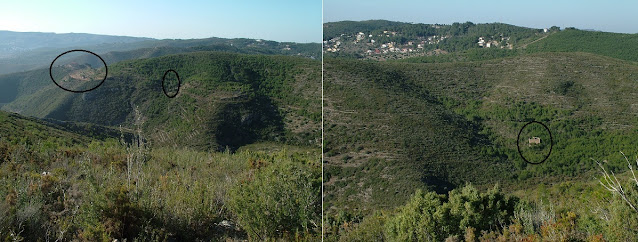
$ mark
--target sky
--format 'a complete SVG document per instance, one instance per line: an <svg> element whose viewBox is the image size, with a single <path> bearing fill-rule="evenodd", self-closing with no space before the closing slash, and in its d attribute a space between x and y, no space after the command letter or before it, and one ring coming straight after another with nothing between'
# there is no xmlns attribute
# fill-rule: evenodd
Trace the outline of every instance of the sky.
<svg viewBox="0 0 638 242"><path fill-rule="evenodd" d="M143 0L102 0L90 1L68 0L55 1L45 0L21 0L19 1L4 1L0 10L0 30L28 32L83 33L145 37L164 39L182 39L216 37L229 38L246 38L272 40L282 42L321 42L322 38L322 4L321 0L228 0L224 1L210 0L187 0L179 1L157 0L153 1Z"/></svg>
<svg viewBox="0 0 638 242"><path fill-rule="evenodd" d="M403 0L388 1L372 0L361 1L347 0L324 0L324 9L323 22L330 22L349 20L361 21L362 20L381 19L405 22L450 24L454 22L492 23L498 22L533 28L545 28L553 26L563 27L575 27L579 29L590 29L609 32L628 33L638 33L638 1L628 1L621 0L599 1L583 0L579 1L549 0L526 1L496 0L483 1L439 0L435 1Z"/></svg>

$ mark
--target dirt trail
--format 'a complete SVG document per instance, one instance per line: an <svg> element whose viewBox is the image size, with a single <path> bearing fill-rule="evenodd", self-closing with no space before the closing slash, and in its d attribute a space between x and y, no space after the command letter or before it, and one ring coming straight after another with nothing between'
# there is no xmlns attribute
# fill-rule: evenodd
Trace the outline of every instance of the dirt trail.
<svg viewBox="0 0 638 242"><path fill-rule="evenodd" d="M545 38L551 35L552 34L547 34L549 35L546 35L538 39L526 44L520 46L519 48L525 48L530 44L532 44Z"/></svg>

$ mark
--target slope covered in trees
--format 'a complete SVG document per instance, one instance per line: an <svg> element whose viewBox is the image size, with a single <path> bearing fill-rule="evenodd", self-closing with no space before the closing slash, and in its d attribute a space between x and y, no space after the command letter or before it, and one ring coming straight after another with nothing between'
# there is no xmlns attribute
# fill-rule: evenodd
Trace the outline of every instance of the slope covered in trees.
<svg viewBox="0 0 638 242"><path fill-rule="evenodd" d="M555 53L543 52L484 61L416 64L363 61L327 58L324 63L325 113L325 210L327 218L352 218L343 220L372 216L373 211L389 211L405 203L417 189L427 189L442 193L469 182L482 189L499 182L507 193L522 189L521 196L529 198L531 188L542 184L553 187L574 180L577 188L597 173L597 165L591 159L621 161L623 156L616 151L633 151L638 146L635 128L636 78L638 67L636 63L588 53ZM527 164L517 152L517 135L526 123L534 120L547 124L554 140L551 155L544 163L537 165ZM578 221L594 219L599 229L605 221L593 217L588 210L596 208L583 202ZM579 194L575 192L552 202L566 203L565 210L575 211ZM626 165L621 162L611 162L605 165L617 172L626 171Z"/></svg>
<svg viewBox="0 0 638 242"><path fill-rule="evenodd" d="M542 52L586 52L615 58L625 60L634 61L638 61L638 34L628 34L604 32L587 31L575 29L567 29L548 36L540 41L530 44L526 48L529 53Z"/></svg>
<svg viewBox="0 0 638 242"><path fill-rule="evenodd" d="M0 83L3 87L2 108L32 117L0 111L0 198L0 237L9 240L35 240L41 238L96 241L129 240L166 240L185 241L208 240L295 240L316 241L320 239L321 197L320 130L320 61L301 57L236 54L209 50L226 50L221 46L167 47L108 53L105 57L110 64L108 78L98 89L84 93L73 93L62 90L51 82L47 68L1 76ZM162 78L169 68L180 74L181 88L173 99L163 93ZM86 65L54 65L54 76L64 76L77 70L69 67ZM157 55L162 57L123 61L128 58L151 57ZM241 52L261 53L244 48ZM70 60L83 63L88 60Z"/></svg>
<svg viewBox="0 0 638 242"><path fill-rule="evenodd" d="M15 99L4 105L2 109L37 117L91 123L116 127L121 125L129 129L135 122L134 115L136 108L143 118L144 130L153 134L150 138L155 144L162 145L195 147L199 149L213 150L236 149L241 146L259 141L274 141L292 144L318 146L320 114L320 62L298 57L243 55L218 52L198 52L189 54L172 55L135 61L122 62L109 66L109 76L102 86L90 92L79 94L64 91L52 83L46 70L39 70L23 73L7 75L0 78L0 83L15 83ZM162 92L162 77L169 68L179 72L182 84L177 97L170 99Z"/></svg>
<svg viewBox="0 0 638 242"><path fill-rule="evenodd" d="M422 63L431 63L486 60L544 52L584 52L631 61L638 61L638 56L635 47L638 43L638 34L628 34L587 31L569 28L561 31L555 31L547 35L543 38L515 49L496 49L492 48L484 49L470 49L443 55L436 55L415 57L399 60L403 62Z"/></svg>
<svg viewBox="0 0 638 242"><path fill-rule="evenodd" d="M528 28L500 23L475 24L471 22L447 24L430 24L393 22L383 20L357 21L344 21L324 24L324 54L329 57L338 57L383 60L401 59L412 57L440 55L457 52L481 49L512 49L524 46L534 41L543 38L558 29L553 27L551 32L545 32L541 29Z"/></svg>

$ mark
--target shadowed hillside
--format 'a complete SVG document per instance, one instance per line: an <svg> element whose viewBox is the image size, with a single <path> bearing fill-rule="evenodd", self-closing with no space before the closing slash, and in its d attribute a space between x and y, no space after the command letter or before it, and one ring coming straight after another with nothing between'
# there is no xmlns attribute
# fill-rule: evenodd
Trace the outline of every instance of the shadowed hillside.
<svg viewBox="0 0 638 242"><path fill-rule="evenodd" d="M300 145L319 145L320 100L319 62L297 57L243 55L215 52L199 52L190 54L173 55L145 60L122 62L109 67L109 76L103 85L93 91L79 94L66 92L53 84L44 69L0 77L0 83L15 83L17 95L14 101L4 105L2 109L37 117L91 123L116 127L120 125L130 128L135 121L133 115L136 107L146 121L144 130L154 135L150 137L154 144L162 145L195 147L201 149L223 150L228 147L233 150L243 145L268 140ZM161 79L165 71L171 69L176 70L183 82L176 99L167 98L162 91Z"/></svg>
<svg viewBox="0 0 638 242"><path fill-rule="evenodd" d="M638 67L633 63L587 53L538 53L523 56L478 62L427 64L376 63L333 59L326 59L324 78L326 112L325 135L326 207L328 212L336 208L351 210L387 208L403 203L405 198L417 188L429 187L438 191L444 191L468 182L479 185L499 182L511 188L526 184L574 179L590 178L596 166L588 159L618 159L623 158L613 150L630 150L638 146L636 129L632 128L637 122L635 109ZM516 146L516 137L523 124L533 120L545 123L551 131L555 141L551 157L541 165L529 165L520 158Z"/></svg>

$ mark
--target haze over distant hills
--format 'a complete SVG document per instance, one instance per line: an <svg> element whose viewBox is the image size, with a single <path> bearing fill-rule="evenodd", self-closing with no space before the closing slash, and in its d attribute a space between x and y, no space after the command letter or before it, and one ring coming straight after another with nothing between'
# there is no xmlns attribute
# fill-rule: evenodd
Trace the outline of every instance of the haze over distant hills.
<svg viewBox="0 0 638 242"><path fill-rule="evenodd" d="M26 51L42 48L60 48L95 45L109 43L130 43L154 39L150 38L119 36L101 35L81 33L64 33L60 34L54 33L32 32L19 32L0 30L0 39L3 41L0 44L0 58L4 58L11 57Z"/></svg>
<svg viewBox="0 0 638 242"><path fill-rule="evenodd" d="M0 46L0 74L12 73L48 66L56 56L71 49L85 49L104 56L103 57L107 63L111 63L128 59L145 58L158 56L168 53L177 53L210 50L240 53L290 55L295 55L317 59L321 57L320 43L301 43L279 42L264 40L245 39L241 38L233 39L215 38L178 40L180 39L166 39L162 40L147 38L70 33L66 34L0 31L0 38L4 41Z"/></svg>

